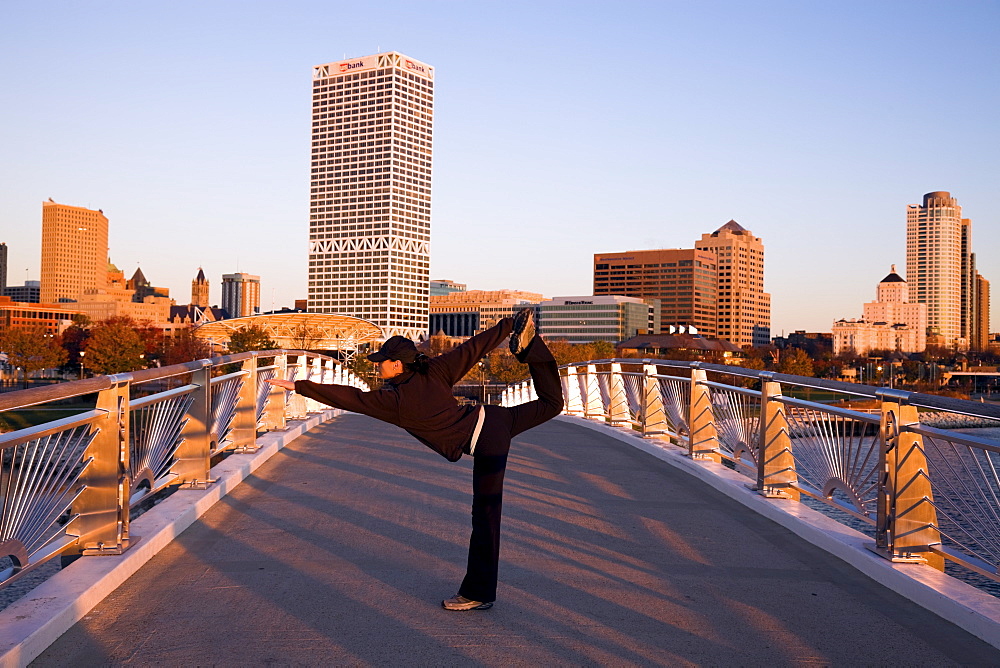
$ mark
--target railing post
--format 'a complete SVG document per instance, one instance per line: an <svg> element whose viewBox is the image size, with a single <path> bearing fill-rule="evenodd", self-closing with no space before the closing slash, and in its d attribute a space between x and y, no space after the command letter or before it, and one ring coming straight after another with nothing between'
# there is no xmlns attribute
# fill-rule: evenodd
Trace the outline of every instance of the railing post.
<svg viewBox="0 0 1000 668"><path fill-rule="evenodd" d="M256 402L258 386L257 370L257 354L255 351L250 358L243 361L242 370L244 377L239 393L232 429L234 446L237 451L246 452L256 451L257 418L256 409Z"/></svg>
<svg viewBox="0 0 1000 668"><path fill-rule="evenodd" d="M264 412L263 419L265 426L268 430L284 430L286 426L286 391L276 386L271 385L267 395L267 400ZM287 379L287 354L281 353L275 356L273 364L276 368L274 377L280 379Z"/></svg>
<svg viewBox="0 0 1000 668"><path fill-rule="evenodd" d="M875 551L895 562L912 562L925 563L943 572L944 563L943 556L930 552L928 548L941 542L933 500L933 492L921 435L905 431L905 427L920 422L916 407L899 403L898 393L891 390L883 390L878 393L881 401L880 448L880 477L878 493Z"/></svg>
<svg viewBox="0 0 1000 668"><path fill-rule="evenodd" d="M793 487L798 480L792 449L792 444L784 404L774 399L781 395L781 385L776 382L765 380L762 387L759 426L759 440L757 456L757 490L761 495L774 498L787 498L799 500L801 494Z"/></svg>
<svg viewBox="0 0 1000 668"><path fill-rule="evenodd" d="M603 419L606 415L600 390L599 380L596 365L590 364L586 366L585 383L585 391L586 395L583 399L584 416L590 418L599 418Z"/></svg>
<svg viewBox="0 0 1000 668"><path fill-rule="evenodd" d="M717 429L711 399L710 389L703 384L708 379L705 371L693 365L691 373L691 388L688 421L690 434L689 439L689 455L693 458L707 458L721 463L721 456L718 451L719 447Z"/></svg>
<svg viewBox="0 0 1000 668"><path fill-rule="evenodd" d="M130 374L110 375L111 387L98 393L96 409L107 412L102 419L95 423L96 435L83 457L84 462L90 461L79 480L86 488L73 504L70 513L80 515L74 524L79 534L80 552L84 555L98 555L121 554L129 545L129 509L131 470L129 439L130 422L129 399Z"/></svg>
<svg viewBox="0 0 1000 668"><path fill-rule="evenodd" d="M613 425L631 424L631 414L629 408L628 400L625 389L620 363L612 363L609 378L609 394L610 398L609 413L609 422Z"/></svg>
<svg viewBox="0 0 1000 668"><path fill-rule="evenodd" d="M202 368L192 372L190 383L198 387L193 393L193 400L181 432L181 441L176 450L175 455L176 460L171 470L176 477L173 482L192 488L203 487L210 482L209 477L211 453L213 448L211 428L212 412L211 387L211 361L202 359Z"/></svg>
<svg viewBox="0 0 1000 668"><path fill-rule="evenodd" d="M293 392L287 397L286 414L286 419L302 419L306 417L307 411L305 397ZM294 364L289 364L287 368L290 373L290 379L295 380L307 380L309 375L309 366L307 357L301 353L296 355Z"/></svg>
<svg viewBox="0 0 1000 668"><path fill-rule="evenodd" d="M570 365L567 369L567 375L561 377L565 400L565 414L581 416L585 414L584 409L584 405L581 397L578 371L578 367Z"/></svg>
<svg viewBox="0 0 1000 668"><path fill-rule="evenodd" d="M647 437L669 432L669 425L666 418L657 376L658 371L655 364L643 364L643 391L641 402L640 418L642 427L642 436Z"/></svg>

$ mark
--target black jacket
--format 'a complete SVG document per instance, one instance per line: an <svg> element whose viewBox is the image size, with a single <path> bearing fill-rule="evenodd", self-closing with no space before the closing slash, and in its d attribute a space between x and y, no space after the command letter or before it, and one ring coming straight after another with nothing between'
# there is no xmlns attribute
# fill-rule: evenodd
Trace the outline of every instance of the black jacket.
<svg viewBox="0 0 1000 668"><path fill-rule="evenodd" d="M300 380L295 382L295 391L302 395L337 408L370 416L400 427L451 462L461 458L465 446L469 443L478 419L478 408L471 406L459 406L453 395L452 386L489 352L498 346L512 332L513 318L504 318L493 327L475 336L449 352L428 360L428 372L424 374L407 371L397 377L387 380L383 389L365 392L353 387Z"/></svg>

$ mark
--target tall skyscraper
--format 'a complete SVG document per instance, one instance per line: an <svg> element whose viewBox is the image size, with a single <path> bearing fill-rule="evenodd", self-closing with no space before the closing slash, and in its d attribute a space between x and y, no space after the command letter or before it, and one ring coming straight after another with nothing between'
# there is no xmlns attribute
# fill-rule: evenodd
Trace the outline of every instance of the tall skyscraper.
<svg viewBox="0 0 1000 668"><path fill-rule="evenodd" d="M308 312L341 313L371 321L381 327L387 337L395 334L415 338L427 336L428 306L434 68L394 51L316 66L313 71L313 95Z"/></svg>
<svg viewBox="0 0 1000 668"><path fill-rule="evenodd" d="M660 300L660 320L657 333L668 333L670 326L694 326L697 333L707 337L716 337L717 305L717 260L715 252L695 249L658 249L594 255L593 295L615 295L656 299Z"/></svg>
<svg viewBox="0 0 1000 668"><path fill-rule="evenodd" d="M974 258L971 252L971 221L962 218L962 211L956 199L944 190L924 194L922 205L909 205L907 211L907 255L906 270L911 300L927 305L928 343L966 349L969 345L972 324L975 320L974 307Z"/></svg>
<svg viewBox="0 0 1000 668"><path fill-rule="evenodd" d="M101 211L55 203L51 200L43 202L42 217L41 263L41 283L40 298L43 303L52 303L76 301L86 292L104 289L107 285L108 261L108 220Z"/></svg>
<svg viewBox="0 0 1000 668"><path fill-rule="evenodd" d="M712 233L703 235L695 244L696 249L710 251L716 254L718 267L717 325L718 329L717 336L741 347L754 346L767 346L770 342L770 294L764 291L764 247L761 239L742 227L733 219Z"/></svg>
<svg viewBox="0 0 1000 668"><path fill-rule="evenodd" d="M8 259L8 249L6 243L0 242L0 296L7 285Z"/></svg>
<svg viewBox="0 0 1000 668"><path fill-rule="evenodd" d="M985 351L989 349L990 324L990 282L976 272L975 308L976 318L971 345L974 350Z"/></svg>
<svg viewBox="0 0 1000 668"><path fill-rule="evenodd" d="M209 304L209 284L201 266L196 277L192 282L191 304L201 308L208 308Z"/></svg>
<svg viewBox="0 0 1000 668"><path fill-rule="evenodd" d="M222 278L222 300L221 305L231 318L251 316L259 312L260 300L260 277L244 273L234 273L232 274L224 274Z"/></svg>

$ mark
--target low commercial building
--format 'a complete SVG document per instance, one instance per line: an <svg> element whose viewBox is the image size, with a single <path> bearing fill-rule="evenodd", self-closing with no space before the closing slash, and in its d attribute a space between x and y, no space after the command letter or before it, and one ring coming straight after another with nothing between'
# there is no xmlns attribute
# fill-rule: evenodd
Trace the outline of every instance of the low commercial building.
<svg viewBox="0 0 1000 668"><path fill-rule="evenodd" d="M79 310L68 308L64 305L18 302L6 296L0 296L0 334L10 328L33 329L41 327L49 335L58 334L72 324L73 317L80 314Z"/></svg>
<svg viewBox="0 0 1000 668"><path fill-rule="evenodd" d="M469 290L429 296L429 336L443 332L446 336L468 338L491 327L502 318L510 316L526 306L539 303L544 299L543 294L506 289L493 291Z"/></svg>
<svg viewBox="0 0 1000 668"><path fill-rule="evenodd" d="M40 304L40 281L27 280L23 285L7 286L3 289L2 295L11 298L14 302Z"/></svg>
<svg viewBox="0 0 1000 668"><path fill-rule="evenodd" d="M658 330L660 317L658 300L614 295L594 296L580 296L558 297L540 303L537 308L539 333L548 339L563 340L573 344L605 341L616 343L640 334Z"/></svg>

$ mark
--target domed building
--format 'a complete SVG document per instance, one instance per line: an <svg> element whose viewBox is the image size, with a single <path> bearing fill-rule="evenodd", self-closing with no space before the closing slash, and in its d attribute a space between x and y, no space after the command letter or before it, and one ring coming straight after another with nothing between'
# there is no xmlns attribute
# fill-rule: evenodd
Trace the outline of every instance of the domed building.
<svg viewBox="0 0 1000 668"><path fill-rule="evenodd" d="M890 350L908 353L922 352L926 348L927 306L921 303L910 303L908 283L896 272L896 267L892 264L890 272L877 286L877 300L864 304L862 319L843 319L833 323L833 351L834 355L853 350L857 355L864 355L871 350Z"/></svg>

